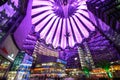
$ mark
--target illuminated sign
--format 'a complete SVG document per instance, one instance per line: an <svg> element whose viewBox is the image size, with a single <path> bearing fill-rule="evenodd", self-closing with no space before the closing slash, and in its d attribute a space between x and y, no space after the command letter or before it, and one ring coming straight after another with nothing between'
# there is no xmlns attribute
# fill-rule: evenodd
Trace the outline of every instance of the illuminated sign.
<svg viewBox="0 0 120 80"><path fill-rule="evenodd" d="M67 64L67 62L63 60L59 59L57 59L57 62L64 64Z"/></svg>
<svg viewBox="0 0 120 80"><path fill-rule="evenodd" d="M14 59L14 54L10 54L9 56L8 54L8 58L13 61Z"/></svg>
<svg viewBox="0 0 120 80"><path fill-rule="evenodd" d="M25 63L27 64L23 63L21 64L20 63L20 67L21 65L25 66L32 66L32 64L29 64Z"/></svg>

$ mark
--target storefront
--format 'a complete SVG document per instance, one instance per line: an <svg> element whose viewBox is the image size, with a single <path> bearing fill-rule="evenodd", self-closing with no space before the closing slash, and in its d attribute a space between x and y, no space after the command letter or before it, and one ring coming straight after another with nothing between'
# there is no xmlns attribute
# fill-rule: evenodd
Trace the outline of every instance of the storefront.
<svg viewBox="0 0 120 80"><path fill-rule="evenodd" d="M9 73L9 69L10 71L11 66L13 63L16 57L16 55L17 55L19 50L15 44L13 40L11 35L8 35L5 40L4 40L0 46L0 75L1 79L3 76L7 78L7 77Z"/></svg>
<svg viewBox="0 0 120 80"><path fill-rule="evenodd" d="M47 62L47 63L41 63L41 64L37 64L35 68L31 70L31 79L36 80L37 77L39 78L43 78L45 77L49 79L51 78L55 78L56 77L62 78L66 76L66 73L65 73L65 65L61 63L58 62ZM36 77L36 76L38 76Z"/></svg>
<svg viewBox="0 0 120 80"><path fill-rule="evenodd" d="M12 66L7 77L7 80L29 80L30 70L32 65L33 57L32 57L25 52L24 51L20 51L16 57Z"/></svg>
<svg viewBox="0 0 120 80"><path fill-rule="evenodd" d="M0 54L0 79L5 76L8 70L11 63L10 61L6 59L2 56Z"/></svg>
<svg viewBox="0 0 120 80"><path fill-rule="evenodd" d="M33 59L33 57L29 55L26 53L25 53L24 57L20 65L19 66L18 71L17 69L17 73L15 79L16 80L29 80L30 74L30 70L32 65Z"/></svg>
<svg viewBox="0 0 120 80"><path fill-rule="evenodd" d="M22 63L25 53L24 51L20 51L19 53L18 51L18 55L16 57L10 70L7 77L8 80L14 80L15 76L16 78L17 72L18 70L21 63Z"/></svg>

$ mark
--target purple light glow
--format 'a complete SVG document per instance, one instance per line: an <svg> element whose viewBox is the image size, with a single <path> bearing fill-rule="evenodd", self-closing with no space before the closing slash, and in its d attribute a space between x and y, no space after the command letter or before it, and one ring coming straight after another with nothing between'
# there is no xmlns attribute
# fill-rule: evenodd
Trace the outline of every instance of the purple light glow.
<svg viewBox="0 0 120 80"><path fill-rule="evenodd" d="M81 43L82 42L82 38L80 34L79 33L78 29L77 29L75 24L72 18L70 18L72 25L73 26L74 26L73 30L75 31L75 36L78 43ZM82 28L82 26L79 27ZM76 22L77 22L77 21L76 20ZM79 22L79 21L78 20L78 22Z"/></svg>
<svg viewBox="0 0 120 80"><path fill-rule="evenodd" d="M73 47L75 43L74 38L71 36L73 36L71 28L70 28L68 28L68 32L70 32L71 37L70 35L69 39L70 37L69 42L70 47ZM68 26L70 27L70 23L68 19L67 18Z"/></svg>
<svg viewBox="0 0 120 80"><path fill-rule="evenodd" d="M45 17L45 16L49 14L53 15L55 14L51 14L54 12L52 11L47 11L49 12L45 12L45 13L38 16L34 18L33 17L32 23L34 24Z"/></svg>
<svg viewBox="0 0 120 80"><path fill-rule="evenodd" d="M39 0L34 0L32 5L34 6L38 5L42 5L45 4L43 5L53 6L53 4L48 0L49 1Z"/></svg>
<svg viewBox="0 0 120 80"><path fill-rule="evenodd" d="M64 48L66 47L66 40L65 35L66 31L65 33L66 30L65 25L65 19L63 19L63 25L62 38L61 43L61 47Z"/></svg>
<svg viewBox="0 0 120 80"><path fill-rule="evenodd" d="M88 31L83 27L85 26L82 26L82 25L79 21L75 16L73 16L75 20L79 26L79 28L84 36L87 38L89 35ZM81 17L81 16L78 15L78 17L82 18ZM76 31L76 30L75 29L75 31Z"/></svg>
<svg viewBox="0 0 120 80"><path fill-rule="evenodd" d="M23 49L23 45L25 40L26 40L26 38L30 31L32 27L31 21L31 17L29 16L31 16L31 12L30 11L32 7L32 0L29 0L28 7L27 6L27 11L26 15L19 26L14 33L14 36L16 43L21 50ZM18 36L19 35L21 36ZM26 49L26 48L25 47L25 49Z"/></svg>
<svg viewBox="0 0 120 80"><path fill-rule="evenodd" d="M11 0L12 4L13 2L15 6L18 7L18 6L19 2L18 4L19 0Z"/></svg>
<svg viewBox="0 0 120 80"><path fill-rule="evenodd" d="M95 29L95 28L89 20L89 16L87 10L86 3L85 1L87 0L80 1L82 0L68 0L68 2L63 2L59 0L35 0L33 1L32 10L32 24L35 25L35 31L40 33L40 38L45 39L45 42L48 44L52 44L54 47L55 48L59 46L64 49L65 48L68 46L72 47L77 43L81 43L83 39L84 38L88 38L90 34L89 33L90 31L94 31ZM68 32L68 36L67 34Z"/></svg>
<svg viewBox="0 0 120 80"><path fill-rule="evenodd" d="M6 14L10 17L14 16L13 15L16 11L15 12L13 8L10 4L9 6L7 3L3 5L0 7L0 12L4 10L5 10Z"/></svg>
<svg viewBox="0 0 120 80"><path fill-rule="evenodd" d="M13 14L15 14L16 10L15 11L11 4L8 5L8 2L4 4L5 5L0 6L0 12L4 10L5 10L5 11L10 18L11 16L12 18ZM11 0L12 4L13 2L15 7L16 6L18 9L18 0Z"/></svg>

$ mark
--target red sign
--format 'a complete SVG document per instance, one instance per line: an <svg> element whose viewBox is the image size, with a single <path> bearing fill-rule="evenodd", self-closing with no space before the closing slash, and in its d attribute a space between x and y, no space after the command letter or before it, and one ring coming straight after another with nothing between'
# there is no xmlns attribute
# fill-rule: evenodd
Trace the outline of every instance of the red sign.
<svg viewBox="0 0 120 80"><path fill-rule="evenodd" d="M8 54L8 52L6 48L4 47L2 48L0 48L4 53Z"/></svg>

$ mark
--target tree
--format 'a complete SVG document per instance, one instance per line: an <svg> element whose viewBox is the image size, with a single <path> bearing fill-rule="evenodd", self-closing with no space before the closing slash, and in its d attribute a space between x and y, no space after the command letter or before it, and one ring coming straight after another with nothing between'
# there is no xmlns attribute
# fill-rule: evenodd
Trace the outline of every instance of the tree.
<svg viewBox="0 0 120 80"><path fill-rule="evenodd" d="M82 70L89 79L90 76L90 69L89 68L85 66L85 68L84 66Z"/></svg>
<svg viewBox="0 0 120 80"><path fill-rule="evenodd" d="M111 64L109 64L111 63L105 60L102 60L98 62L97 67L99 67L105 70L109 78L112 78L112 74L109 69L110 69Z"/></svg>

